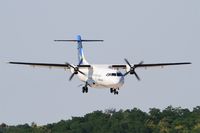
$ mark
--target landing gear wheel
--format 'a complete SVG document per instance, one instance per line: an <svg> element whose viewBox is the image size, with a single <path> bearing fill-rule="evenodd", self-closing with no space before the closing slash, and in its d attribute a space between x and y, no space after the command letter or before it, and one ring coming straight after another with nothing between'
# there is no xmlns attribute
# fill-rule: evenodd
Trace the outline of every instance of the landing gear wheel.
<svg viewBox="0 0 200 133"><path fill-rule="evenodd" d="M118 95L119 92L115 89L114 90L114 95Z"/></svg>
<svg viewBox="0 0 200 133"><path fill-rule="evenodd" d="M88 93L88 87L85 87L85 92Z"/></svg>
<svg viewBox="0 0 200 133"><path fill-rule="evenodd" d="M82 87L82 93L85 93L85 87Z"/></svg>
<svg viewBox="0 0 200 133"><path fill-rule="evenodd" d="M114 91L114 89L112 88L110 88L110 93L113 93Z"/></svg>
<svg viewBox="0 0 200 133"><path fill-rule="evenodd" d="M82 93L88 93L88 87L86 86L85 85L82 89Z"/></svg>

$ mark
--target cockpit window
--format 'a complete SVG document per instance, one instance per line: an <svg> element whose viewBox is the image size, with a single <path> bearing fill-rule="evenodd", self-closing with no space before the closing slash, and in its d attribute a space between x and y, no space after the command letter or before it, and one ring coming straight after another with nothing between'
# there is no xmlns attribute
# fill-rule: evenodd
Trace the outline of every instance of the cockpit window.
<svg viewBox="0 0 200 133"><path fill-rule="evenodd" d="M116 73L112 73L112 76L116 76L117 74Z"/></svg>
<svg viewBox="0 0 200 133"><path fill-rule="evenodd" d="M122 73L118 72L116 73L107 73L106 76L123 76Z"/></svg>
<svg viewBox="0 0 200 133"><path fill-rule="evenodd" d="M117 75L118 76L123 76L122 73L118 72Z"/></svg>

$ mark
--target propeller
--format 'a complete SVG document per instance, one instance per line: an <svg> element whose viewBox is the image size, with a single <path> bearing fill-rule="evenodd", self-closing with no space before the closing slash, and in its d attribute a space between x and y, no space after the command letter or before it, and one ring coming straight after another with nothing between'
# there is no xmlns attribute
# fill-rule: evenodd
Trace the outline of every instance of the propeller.
<svg viewBox="0 0 200 133"><path fill-rule="evenodd" d="M73 78L75 74L76 76L76 74L80 73L84 75L86 74L84 73L81 71L80 71L78 66L75 67L68 63L66 63L68 66L74 69L74 71L70 77L69 80L70 82ZM82 63L83 59L81 59L78 65L80 65Z"/></svg>
<svg viewBox="0 0 200 133"><path fill-rule="evenodd" d="M124 74L124 76L125 76L130 73L131 75L134 74L138 81L139 80L140 81L141 80L137 73L135 72L135 68L138 68L136 67L143 64L143 62L142 60L139 64L131 66L131 65L127 59L126 58L124 59L127 64L129 65L130 69L129 71Z"/></svg>

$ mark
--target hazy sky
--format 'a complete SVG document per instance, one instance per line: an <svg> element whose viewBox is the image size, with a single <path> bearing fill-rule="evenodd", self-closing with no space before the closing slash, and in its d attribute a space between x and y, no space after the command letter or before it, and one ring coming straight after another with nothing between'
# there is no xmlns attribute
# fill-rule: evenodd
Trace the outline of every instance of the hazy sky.
<svg viewBox="0 0 200 133"><path fill-rule="evenodd" d="M68 119L72 116L81 116L87 113L97 110L104 110L109 108L124 109L130 109L137 107L144 111L148 111L149 108L155 107L163 109L169 105L178 106L191 109L200 104L200 84L199 86L200 63L199 59L200 55L200 0L169 0L165 1L157 0L128 0L124 1L116 0L78 0L0 0L0 67L0 123L4 122L8 124L19 124L35 122L41 124L56 122L62 119ZM65 43L56 43L52 41L55 39L74 39L77 34L81 34L84 39L105 39L103 43L92 44L84 45L85 56L90 63L124 63L124 58L128 58L131 63L137 63L142 60L146 63L171 62L191 61L193 65L164 67L164 69L157 68L143 69L136 70L142 79L139 83L134 76L127 76L125 84L117 96L110 94L109 90L101 90L89 88L89 94L82 94L81 87L77 87L82 83L75 77L72 82L67 82L71 73L58 69L54 69L34 68L26 66L10 65L4 62L9 61L41 62L58 63L68 62L77 64L77 54L76 45L72 45Z"/></svg>

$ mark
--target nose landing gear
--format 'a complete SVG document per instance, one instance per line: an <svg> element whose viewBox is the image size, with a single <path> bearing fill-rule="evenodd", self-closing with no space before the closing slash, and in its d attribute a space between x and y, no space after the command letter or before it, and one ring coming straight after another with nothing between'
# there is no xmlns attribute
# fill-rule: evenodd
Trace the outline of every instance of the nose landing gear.
<svg viewBox="0 0 200 133"><path fill-rule="evenodd" d="M110 93L114 93L112 94L117 95L120 93L116 90L119 90L119 87L118 89L110 88Z"/></svg>

